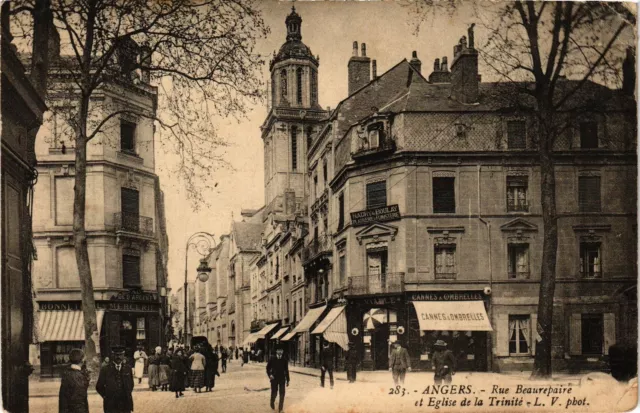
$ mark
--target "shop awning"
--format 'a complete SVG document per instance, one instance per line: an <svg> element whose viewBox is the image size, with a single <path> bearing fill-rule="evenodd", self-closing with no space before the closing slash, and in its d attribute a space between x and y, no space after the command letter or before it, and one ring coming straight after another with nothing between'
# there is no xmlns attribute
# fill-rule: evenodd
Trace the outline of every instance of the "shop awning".
<svg viewBox="0 0 640 413"><path fill-rule="evenodd" d="M294 330L284 336L280 341L289 341L293 339L297 334L298 333Z"/></svg>
<svg viewBox="0 0 640 413"><path fill-rule="evenodd" d="M256 340L257 342L257 338L253 337L256 335L254 334L249 334L245 339L242 344L242 347L245 347L249 345L254 343Z"/></svg>
<svg viewBox="0 0 640 413"><path fill-rule="evenodd" d="M332 308L327 315L310 334L322 334L326 340L337 344L345 350L348 350L347 322L345 312L345 306Z"/></svg>
<svg viewBox="0 0 640 413"><path fill-rule="evenodd" d="M324 306L312 309L309 309L305 316L301 321L295 328L294 330L296 333L308 331L311 327L322 314L327 307L325 304Z"/></svg>
<svg viewBox="0 0 640 413"><path fill-rule="evenodd" d="M429 331L434 330L473 331L493 331L485 309L483 301L413 301L419 323L420 329Z"/></svg>
<svg viewBox="0 0 640 413"><path fill-rule="evenodd" d="M84 317L82 311L39 311L38 316L39 321L38 325L39 331L38 337L41 342L48 341L85 341L84 326ZM100 331L104 315L104 310L96 310L98 331Z"/></svg>
<svg viewBox="0 0 640 413"><path fill-rule="evenodd" d="M285 327L280 329L270 338L273 340L281 338L289 328L290 327Z"/></svg>
<svg viewBox="0 0 640 413"><path fill-rule="evenodd" d="M266 335L276 328L278 324L277 323L273 323L265 326L261 330L253 334L255 335L257 339L264 339Z"/></svg>

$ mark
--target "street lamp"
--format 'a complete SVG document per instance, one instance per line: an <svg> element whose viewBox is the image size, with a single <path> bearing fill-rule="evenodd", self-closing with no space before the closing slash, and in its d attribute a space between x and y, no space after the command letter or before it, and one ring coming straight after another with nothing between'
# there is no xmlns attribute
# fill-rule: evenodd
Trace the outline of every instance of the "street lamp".
<svg viewBox="0 0 640 413"><path fill-rule="evenodd" d="M214 235L206 232L201 231L193 234L187 241L185 251L185 268L184 291L184 344L187 345L188 335L188 263L188 255L189 247L193 246L199 254L205 257L200 260L200 264L197 269L198 274L197 279L202 282L206 282L209 278L209 274L212 270L208 265L206 257L216 245ZM198 250L198 245L204 245L206 248L206 254Z"/></svg>

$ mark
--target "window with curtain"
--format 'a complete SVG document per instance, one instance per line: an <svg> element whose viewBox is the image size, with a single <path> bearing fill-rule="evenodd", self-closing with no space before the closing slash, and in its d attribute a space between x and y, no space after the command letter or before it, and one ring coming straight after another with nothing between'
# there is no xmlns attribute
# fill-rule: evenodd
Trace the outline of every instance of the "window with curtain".
<svg viewBox="0 0 640 413"><path fill-rule="evenodd" d="M581 242L580 246L581 266L580 271L583 277L588 278L600 278L602 274L601 263L601 244L599 243Z"/></svg>
<svg viewBox="0 0 640 413"><path fill-rule="evenodd" d="M523 278L529 278L529 244L508 244L508 276L510 279Z"/></svg>
<svg viewBox="0 0 640 413"><path fill-rule="evenodd" d="M439 245L434 248L435 264L435 279L455 279L456 275L456 245Z"/></svg>
<svg viewBox="0 0 640 413"><path fill-rule="evenodd" d="M521 355L530 354L531 350L531 320L530 315L509 315L509 353L512 355Z"/></svg>
<svg viewBox="0 0 640 413"><path fill-rule="evenodd" d="M528 201L527 197L528 187L528 176L507 176L507 212L528 212Z"/></svg>
<svg viewBox="0 0 640 413"><path fill-rule="evenodd" d="M146 338L145 327L145 318L143 317L139 317L137 318L136 339L139 340L143 340Z"/></svg>

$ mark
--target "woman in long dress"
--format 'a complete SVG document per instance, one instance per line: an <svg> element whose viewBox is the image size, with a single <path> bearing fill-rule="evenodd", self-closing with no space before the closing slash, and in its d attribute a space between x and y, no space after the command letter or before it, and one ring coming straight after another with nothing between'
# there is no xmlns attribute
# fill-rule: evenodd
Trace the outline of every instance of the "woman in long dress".
<svg viewBox="0 0 640 413"><path fill-rule="evenodd" d="M204 372L206 365L206 361L205 357L201 353L200 348L196 347L193 354L190 356L191 362L192 386L196 393L200 393L201 389L204 385Z"/></svg>
<svg viewBox="0 0 640 413"><path fill-rule="evenodd" d="M148 372L149 376L149 386L152 391L156 391L158 386L160 385L159 374L159 366L160 362L161 350L162 350L160 346L155 348L155 354L149 357L149 368Z"/></svg>
<svg viewBox="0 0 640 413"><path fill-rule="evenodd" d="M143 349L143 345L139 345L137 350L134 354L135 365L134 366L134 374L137 379L139 384L141 384L144 373L144 369L145 363L148 358L147 354Z"/></svg>
<svg viewBox="0 0 640 413"><path fill-rule="evenodd" d="M185 389L185 379L187 375L187 366L185 365L183 353L182 349L177 349L174 356L171 359L171 379L170 390L175 392L176 398L184 396L183 392Z"/></svg>
<svg viewBox="0 0 640 413"><path fill-rule="evenodd" d="M159 379L162 392L163 391L167 391L169 386L170 365L171 351L167 349L166 353L160 356L159 369Z"/></svg>

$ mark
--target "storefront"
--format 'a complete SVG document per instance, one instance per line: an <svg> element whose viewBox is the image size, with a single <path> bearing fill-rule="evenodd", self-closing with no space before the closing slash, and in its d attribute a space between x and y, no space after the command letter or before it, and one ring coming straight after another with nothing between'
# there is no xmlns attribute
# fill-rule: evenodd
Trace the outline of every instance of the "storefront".
<svg viewBox="0 0 640 413"><path fill-rule="evenodd" d="M347 309L348 337L357 347L363 370L380 370L387 369L392 342L399 342L408 349L414 369L430 370L434 342L439 339L445 341L456 356L458 371L486 371L488 367L488 331L492 331L487 311L489 301L482 291L423 291L392 295L369 297L350 297Z"/></svg>
<svg viewBox="0 0 640 413"><path fill-rule="evenodd" d="M346 353L349 347L349 339L347 331L347 323L345 311L346 308L343 304L332 308L311 333L312 336L321 336L323 341L333 343L333 357L332 363L339 371L345 368Z"/></svg>
<svg viewBox="0 0 640 413"><path fill-rule="evenodd" d="M308 333L312 328L324 314L327 308L326 304L321 306L309 309L304 317L296 327L281 340L282 341L291 343L293 341L298 340L297 345L290 344L289 352L296 352L298 358L304 366L312 366L319 367L320 340Z"/></svg>

